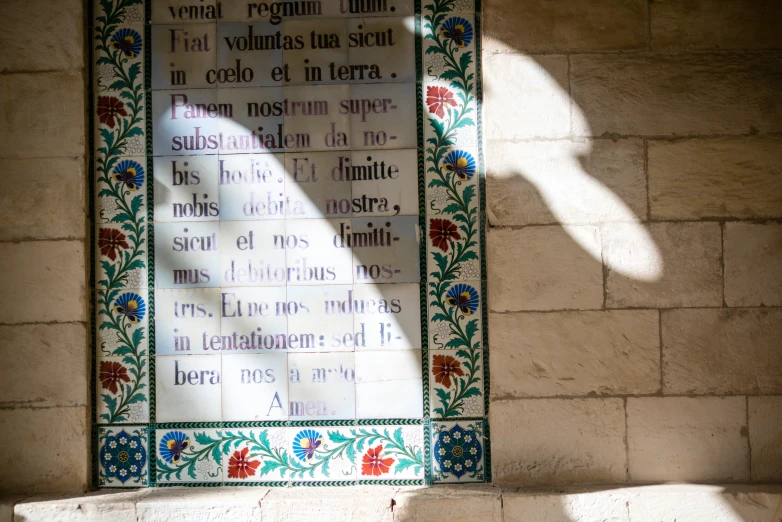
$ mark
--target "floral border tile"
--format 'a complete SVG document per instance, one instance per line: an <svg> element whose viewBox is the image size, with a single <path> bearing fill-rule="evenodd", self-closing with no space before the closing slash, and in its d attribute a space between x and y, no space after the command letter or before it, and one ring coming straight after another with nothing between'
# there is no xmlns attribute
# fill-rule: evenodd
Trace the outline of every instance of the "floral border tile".
<svg viewBox="0 0 782 522"><path fill-rule="evenodd" d="M98 428L98 452L97 459L99 463L98 480L98 487L133 487L146 486L148 482L148 457L148 430L146 426L109 426Z"/></svg>
<svg viewBox="0 0 782 522"><path fill-rule="evenodd" d="M95 370L97 373L96 408L99 421L111 424L126 423L136 424L149 422L149 358L145 357L123 356L125 357L97 357Z"/></svg>
<svg viewBox="0 0 782 522"><path fill-rule="evenodd" d="M143 22L139 24L124 23L105 27L95 38L93 51L96 62L94 73L94 89L101 92L122 89L125 83L133 77L144 78L144 27Z"/></svg>
<svg viewBox="0 0 782 522"><path fill-rule="evenodd" d="M482 348L482 322L481 281L442 281L435 284L429 282L429 348L433 350L454 349L477 349Z"/></svg>
<svg viewBox="0 0 782 522"><path fill-rule="evenodd" d="M432 418L454 418L465 417L472 418L484 416L484 352L479 349L462 349L460 350L434 350L429 353L431 374L430 383L430 414Z"/></svg>
<svg viewBox="0 0 782 522"><path fill-rule="evenodd" d="M486 479L485 464L486 446L484 421L439 422L432 422L433 482L482 482Z"/></svg>
<svg viewBox="0 0 782 522"><path fill-rule="evenodd" d="M95 177L103 186L96 198L95 205L95 223L100 224L134 222L133 217L139 218L145 216L147 212L146 202L147 198L147 170L145 166L146 160L145 156L121 156L108 171L108 175L104 176L102 172L96 170ZM143 155L143 143L141 151Z"/></svg>
<svg viewBox="0 0 782 522"><path fill-rule="evenodd" d="M423 454L424 427L420 425L411 426L361 426L351 430L356 434L358 442L356 446L356 465L359 480L366 482L386 480L400 480L423 479L425 466Z"/></svg>
<svg viewBox="0 0 782 522"><path fill-rule="evenodd" d="M221 432L223 443L222 450L225 461L223 481L228 482L288 482L289 478L286 466L287 428L281 428L225 430Z"/></svg>
<svg viewBox="0 0 782 522"><path fill-rule="evenodd" d="M356 436L355 431L349 428L337 427L305 427L288 427L290 457L288 461L292 481L305 482L321 481L326 482L355 482L357 478L357 472L355 464L356 449L361 438Z"/></svg>
<svg viewBox="0 0 782 522"><path fill-rule="evenodd" d="M221 449L221 432L216 429L157 429L155 434L156 438L156 483L209 482L222 482L223 474L223 453Z"/></svg>

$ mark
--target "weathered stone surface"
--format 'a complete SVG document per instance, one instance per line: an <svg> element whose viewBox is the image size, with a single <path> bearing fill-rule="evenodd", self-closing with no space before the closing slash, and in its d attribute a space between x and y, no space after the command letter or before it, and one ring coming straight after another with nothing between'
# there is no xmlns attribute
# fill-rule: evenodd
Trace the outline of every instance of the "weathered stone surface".
<svg viewBox="0 0 782 522"><path fill-rule="evenodd" d="M81 72L69 73L10 74L0 76L0 90L3 94L0 104L0 156L16 158L23 157L55 157L60 156L83 157L85 153L85 86Z"/></svg>
<svg viewBox="0 0 782 522"><path fill-rule="evenodd" d="M13 522L14 512L14 505L24 499L24 495L4 495L0 495L0 522Z"/></svg>
<svg viewBox="0 0 782 522"><path fill-rule="evenodd" d="M759 481L778 482L782 481L782 397L749 397L749 432L752 460L752 480Z"/></svg>
<svg viewBox="0 0 782 522"><path fill-rule="evenodd" d="M493 480L497 483L552 484L599 483L620 483L626 481L625 413L622 399L533 399L493 401L490 416L492 435L492 466Z"/></svg>
<svg viewBox="0 0 782 522"><path fill-rule="evenodd" d="M599 230L595 227L579 226L564 228L556 226L545 226L520 229L491 229L488 235L488 256L492 261L489 266L489 308L495 311L586 309L601 308L603 300L602 268L600 263L579 245L576 241L586 244L590 252L600 252Z"/></svg>
<svg viewBox="0 0 782 522"><path fill-rule="evenodd" d="M648 35L647 20L647 3L643 0L606 0L599 2L587 0L574 0L554 2L543 0L512 2L500 0L490 0L483 4L484 19L483 26L486 53L523 51L527 52L564 51L622 50L646 48Z"/></svg>
<svg viewBox="0 0 782 522"><path fill-rule="evenodd" d="M86 489L89 478L89 440L88 407L82 406L61 408L0 410L0 440L3 446L0 452L0 491L39 493L80 492ZM32 375L30 379L41 378Z"/></svg>
<svg viewBox="0 0 782 522"><path fill-rule="evenodd" d="M782 45L779 36L782 31L782 4L774 0L754 0L750 2L742 0L657 0L650 3L652 42L653 49L749 49L778 48Z"/></svg>
<svg viewBox="0 0 782 522"><path fill-rule="evenodd" d="M655 219L697 219L707 217L728 217L743 218L782 217L782 158L779 152L782 147L782 139L769 137L750 137L745 138L695 139L671 142L663 141L650 141L648 146L649 160L649 196L651 217Z"/></svg>
<svg viewBox="0 0 782 522"><path fill-rule="evenodd" d="M56 159L0 159L0 240L12 240L24 238L84 238L86 233L85 182L84 161L76 158L60 158Z"/></svg>
<svg viewBox="0 0 782 522"><path fill-rule="evenodd" d="M52 3L48 2L21 0L6 0L0 3L0 48L4 50L0 55L0 71L42 71L84 69L84 4L78 0L64 0ZM36 21L36 31L30 31L30 20ZM42 39L41 34L47 35Z"/></svg>
<svg viewBox="0 0 782 522"><path fill-rule="evenodd" d="M662 312L663 366L664 393L681 394L782 393L782 351L779 346L782 335L782 309L682 309Z"/></svg>
<svg viewBox="0 0 782 522"><path fill-rule="evenodd" d="M778 94L782 88L782 56L775 54L726 54L699 53L668 55L571 55L571 91L574 103L585 113L585 123L574 122L574 134L579 135L601 135L605 133L618 133L624 135L654 135L733 134L753 132L777 132L782 130L782 104L777 103Z"/></svg>
<svg viewBox="0 0 782 522"><path fill-rule="evenodd" d="M0 326L0 359L4 360L0 372L0 407L29 406L39 407L83 405L88 402L89 379L88 374L89 354L86 325L70 323L64 324Z"/></svg>
<svg viewBox="0 0 782 522"><path fill-rule="evenodd" d="M711 397L689 398L684 397L648 398L631 398L627 398L627 436L629 451L629 471L631 480L635 482L666 481L718 481L735 482L749 479L749 450L747 442L746 410L744 397Z"/></svg>
<svg viewBox="0 0 782 522"><path fill-rule="evenodd" d="M592 224L615 221L629 221L634 217L646 219L647 208L643 144L641 140L624 140L539 141L515 143L492 141L487 144L487 206L490 223L494 226L541 224Z"/></svg>
<svg viewBox="0 0 782 522"><path fill-rule="evenodd" d="M502 398L533 396L612 394L644 394L656 392L660 389L658 312L650 310L610 311L498 314L490 314L491 376L492 398Z"/></svg>
<svg viewBox="0 0 782 522"><path fill-rule="evenodd" d="M484 77L489 79L484 85L484 135L488 139L505 140L536 137L564 137L570 134L570 112L571 102L568 93L568 62L566 57L553 55L531 57L519 54L486 56L482 65Z"/></svg>
<svg viewBox="0 0 782 522"><path fill-rule="evenodd" d="M413 490L407 488L399 492L395 497L395 505L393 509L394 521L405 522L436 522L444 520L459 522L485 521L489 522L494 521L498 522L502 520L501 489L489 486L469 485L465 484L456 486L440 486L433 488L424 488Z"/></svg>
<svg viewBox="0 0 782 522"><path fill-rule="evenodd" d="M390 521L394 519L393 506L393 499L399 488L381 487L362 487L352 488L337 487L333 488L318 488L318 495L312 495L310 488L273 489L261 500L262 520L284 521L288 522L316 520L326 522L357 522L365 520L382 521ZM302 502L303 497L307 498L307 502Z"/></svg>
<svg viewBox="0 0 782 522"><path fill-rule="evenodd" d="M29 497L15 506L16 521L35 522L137 522L135 505L137 501L149 494L151 490L141 490L129 492L111 491L104 491L71 497L60 498L48 496Z"/></svg>
<svg viewBox="0 0 782 522"><path fill-rule="evenodd" d="M726 223L724 233L725 295L725 301L728 306L782 306L782 224L778 223L757 224L743 223ZM779 189L779 194L782 194L782 184Z"/></svg>
<svg viewBox="0 0 782 522"><path fill-rule="evenodd" d="M627 493L621 490L617 492L608 491L560 492L503 492L503 521L508 522L576 522L600 521L609 522L630 522L629 515L626 505Z"/></svg>
<svg viewBox="0 0 782 522"><path fill-rule="evenodd" d="M0 301L0 323L66 321L85 321L87 293L86 288L86 260L83 243L79 241L34 241L19 243L0 243L0 294L15 298Z"/></svg>
<svg viewBox="0 0 782 522"><path fill-rule="evenodd" d="M231 522L248 520L257 521L261 520L261 510L260 501L268 493L268 489L254 488L206 488L198 490L188 489L174 489L166 488L155 490L136 503L136 522Z"/></svg>
<svg viewBox="0 0 782 522"><path fill-rule="evenodd" d="M602 227L603 250L609 271L606 281L607 307L638 307L661 308L685 306L720 306L722 299L721 234L719 223L656 223L645 226L648 237L637 234L637 225L609 224ZM661 258L660 265L650 253L650 245L654 245ZM655 279L638 277L634 274L654 274Z"/></svg>

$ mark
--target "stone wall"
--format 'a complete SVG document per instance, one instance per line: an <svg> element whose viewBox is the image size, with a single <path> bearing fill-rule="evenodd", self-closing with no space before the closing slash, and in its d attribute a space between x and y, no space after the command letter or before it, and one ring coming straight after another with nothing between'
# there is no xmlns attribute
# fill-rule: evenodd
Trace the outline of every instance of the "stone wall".
<svg viewBox="0 0 782 522"><path fill-rule="evenodd" d="M782 6L775 0L524 0L486 0L484 4L484 65L489 275L492 457L495 483L553 484L677 481L769 482L782 480L782 133L782 39Z"/></svg>
<svg viewBox="0 0 782 522"><path fill-rule="evenodd" d="M0 491L49 492L83 491L88 483L89 392L87 248L86 99L83 2L75 0L50 1L6 0L0 4L0 193L0 375Z"/></svg>

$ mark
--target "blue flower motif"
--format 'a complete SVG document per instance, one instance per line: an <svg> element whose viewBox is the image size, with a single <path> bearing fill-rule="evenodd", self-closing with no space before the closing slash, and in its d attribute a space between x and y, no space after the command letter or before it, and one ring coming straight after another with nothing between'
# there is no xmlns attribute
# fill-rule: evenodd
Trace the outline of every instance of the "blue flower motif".
<svg viewBox="0 0 782 522"><path fill-rule="evenodd" d="M323 438L321 434L314 430L302 430L294 437L293 444L293 453L299 460L306 463L310 461L314 458L315 452L323 443Z"/></svg>
<svg viewBox="0 0 782 522"><path fill-rule="evenodd" d="M167 462L176 464L180 460L182 452L190 446L190 439L186 434L180 431L172 431L167 433L161 438L159 446L159 454Z"/></svg>
<svg viewBox="0 0 782 522"><path fill-rule="evenodd" d="M135 324L142 320L146 311L146 305L143 299L137 294L131 292L127 292L118 297L114 304L114 311L121 315L125 315L130 322Z"/></svg>
<svg viewBox="0 0 782 522"><path fill-rule="evenodd" d="M130 435L124 429L115 435L107 436L100 450L100 463L109 479L115 478L123 484L133 477L137 483L144 472L147 456L143 441L139 435Z"/></svg>
<svg viewBox="0 0 782 522"><path fill-rule="evenodd" d="M131 59L136 57L140 54L142 47L142 42L141 37L137 31L127 28L123 28L119 30L112 36L110 44L113 49L121 51L126 57Z"/></svg>
<svg viewBox="0 0 782 522"><path fill-rule="evenodd" d="M443 166L445 170L456 175L460 179L464 181L472 178L476 170L476 164L474 158L468 153L460 150L456 150L449 153L444 159Z"/></svg>
<svg viewBox="0 0 782 522"><path fill-rule="evenodd" d="M138 189L143 184L145 177L144 170L140 164L131 160L123 160L115 168L113 172L113 179L124 184L129 190L134 191Z"/></svg>
<svg viewBox="0 0 782 522"><path fill-rule="evenodd" d="M473 37L473 29L471 25L466 19L459 17L452 17L445 21L441 27L440 33L444 38L453 40L454 43L459 47L464 47L470 44Z"/></svg>
<svg viewBox="0 0 782 522"><path fill-rule="evenodd" d="M475 473L478 465L482 458L482 445L476 432L472 429L465 429L456 424L449 430L443 430L438 433L434 446L434 456L442 473L452 473L458 480L467 473Z"/></svg>
<svg viewBox="0 0 782 522"><path fill-rule="evenodd" d="M478 292L472 286L461 283L451 287L447 293L445 299L448 304L452 306L458 306L461 312L466 315L471 315L477 311L479 300Z"/></svg>

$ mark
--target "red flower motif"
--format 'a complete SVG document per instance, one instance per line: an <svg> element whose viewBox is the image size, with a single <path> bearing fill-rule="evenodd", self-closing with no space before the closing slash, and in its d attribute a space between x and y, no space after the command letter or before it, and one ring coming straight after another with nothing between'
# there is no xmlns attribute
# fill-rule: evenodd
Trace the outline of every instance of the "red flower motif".
<svg viewBox="0 0 782 522"><path fill-rule="evenodd" d="M446 388L450 388L452 383L451 377L455 375L462 376L464 375L460 367L460 363L452 356L440 355L434 355L433 360L433 366L432 371L437 383L443 384Z"/></svg>
<svg viewBox="0 0 782 522"><path fill-rule="evenodd" d="M106 256L113 261L116 260L117 251L120 250L129 248L125 235L118 230L109 228L101 228L99 231L98 245L100 249L101 255Z"/></svg>
<svg viewBox="0 0 782 522"><path fill-rule="evenodd" d="M433 246L447 252L449 248L449 240L459 240L460 236L457 230L457 226L449 220L441 219L431 219L429 235L432 240Z"/></svg>
<svg viewBox="0 0 782 522"><path fill-rule="evenodd" d="M371 475L378 476L389 472L391 466L394 462L394 458L381 458L381 453L384 446L380 445L375 448L369 448L367 452L363 457L362 471L362 475Z"/></svg>
<svg viewBox="0 0 782 522"><path fill-rule="evenodd" d="M454 107L457 106L454 96L446 87L428 86L426 103L428 106L430 112L441 118L444 118L444 109L447 104Z"/></svg>
<svg viewBox="0 0 782 522"><path fill-rule="evenodd" d="M125 382L130 382L130 379L127 373L127 369L118 362L110 361L101 361L99 377L103 388L109 390L112 394L116 394L118 391L118 385L120 381Z"/></svg>
<svg viewBox="0 0 782 522"><path fill-rule="evenodd" d="M127 116L123 103L115 97L103 96L99 96L97 103L97 113L101 123L107 124L110 128L114 128L115 124L115 117L122 116Z"/></svg>
<svg viewBox="0 0 782 522"><path fill-rule="evenodd" d="M250 460L247 456L249 448L245 447L242 451L237 450L229 460L228 471L228 477L245 479L250 476L254 476L256 470L260 464L260 462L256 460Z"/></svg>

